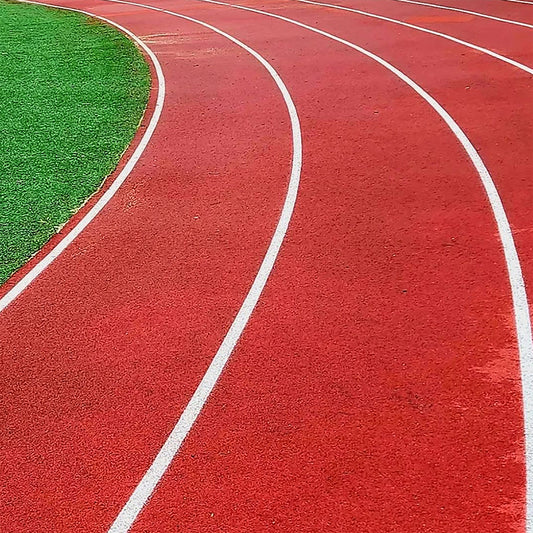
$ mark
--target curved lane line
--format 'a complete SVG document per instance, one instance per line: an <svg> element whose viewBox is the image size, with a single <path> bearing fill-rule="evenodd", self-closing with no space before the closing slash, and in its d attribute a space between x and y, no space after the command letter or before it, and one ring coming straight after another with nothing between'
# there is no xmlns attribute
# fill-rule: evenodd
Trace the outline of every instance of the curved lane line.
<svg viewBox="0 0 533 533"><path fill-rule="evenodd" d="M165 98L165 78L160 63L152 50L130 31L118 24L108 19L83 10L27 0L18 0L25 3L44 6L63 10L79 12L102 21L117 28L131 38L137 45L143 49L150 58L155 68L158 82L158 93L154 110L148 126L138 145L125 166L107 190L95 204L53 249L28 272L0 299L0 313L6 308L55 260L74 240L101 211L116 193L133 169L147 146L160 118Z"/></svg>
<svg viewBox="0 0 533 533"><path fill-rule="evenodd" d="M520 26L528 28L533 30L533 25L509 19L502 18L482 13L453 7L434 4L412 0L393 0L399 2L406 3L434 8L439 9L464 13L488 19Z"/></svg>
<svg viewBox="0 0 533 533"><path fill-rule="evenodd" d="M251 287L244 301L212 361L201 381L175 426L154 460L109 529L109 533L124 533L129 530L174 458L206 402L244 330L265 286L278 255L290 222L296 201L299 185L302 162L302 145L300 125L296 109L288 90L276 70L257 52L236 38L209 24L193 18L156 7L118 0L105 0L113 2L137 6L162 12L200 25L228 39L249 53L262 64L271 76L281 92L287 108L291 124L293 149L291 174L285 199L278 223L264 258Z"/></svg>
<svg viewBox="0 0 533 533"><path fill-rule="evenodd" d="M294 0L298 2L332 8L355 13L372 18L382 20L420 31L426 33L444 38L467 47L481 52L511 65L533 76L533 69L521 63L488 49L446 34L411 24L395 19L355 9L342 6L309 0Z"/></svg>
<svg viewBox="0 0 533 533"><path fill-rule="evenodd" d="M447 111L426 91L412 79L388 62L375 54L351 42L319 29L290 18L280 15L244 6L225 3L217 0L194 0L202 2L225 6L268 16L303 28L348 46L380 64L408 85L432 107L447 125L463 147L479 176L488 198L497 227L504 253L512 297L520 362L524 416L526 475L526 533L533 533L533 393L533 341L528 300L519 259L510 225L503 204L490 174L483 161L467 136Z"/></svg>

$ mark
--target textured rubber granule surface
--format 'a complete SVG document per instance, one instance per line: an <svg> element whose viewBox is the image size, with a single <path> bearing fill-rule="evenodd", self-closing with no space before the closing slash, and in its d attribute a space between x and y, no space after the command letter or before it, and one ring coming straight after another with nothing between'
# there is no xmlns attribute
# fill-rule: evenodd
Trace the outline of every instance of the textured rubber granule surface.
<svg viewBox="0 0 533 533"><path fill-rule="evenodd" d="M240 38L270 60L290 90L302 124L304 158L300 194L283 248L257 308L208 404L131 531L359 533L512 533L524 531L525 479L520 375L512 303L504 257L491 210L475 169L444 122L415 92L382 67L345 46L279 20L191 0L154 0L150 3L204 20ZM138 166L104 211L49 269L0 315L0 334L3 340L1 461L4 469L0 519L9 531L107 531L156 455L202 377L253 280L278 219L290 171L291 147L287 112L271 78L254 59L226 39L192 23L134 6L94 0L82 7L112 19L140 35L160 58L168 90L160 124ZM470 137L495 179L514 231L528 287L532 278L530 215L533 192L530 182L530 77L516 69L442 39L350 14L287 1L248 3L332 32L378 53L411 76L443 104ZM500 53L514 54L526 41L522 30L504 28L517 41L495 36ZM486 21L471 22L469 40L489 46ZM406 18L426 16L412 5ZM64 0L64 6L81 7L78 1ZM527 50L520 59L531 65Z"/></svg>

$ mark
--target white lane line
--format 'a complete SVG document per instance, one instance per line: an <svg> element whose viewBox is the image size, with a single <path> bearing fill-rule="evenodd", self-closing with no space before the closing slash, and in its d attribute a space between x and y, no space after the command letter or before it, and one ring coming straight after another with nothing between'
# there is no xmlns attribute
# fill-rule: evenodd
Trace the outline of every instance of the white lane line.
<svg viewBox="0 0 533 533"><path fill-rule="evenodd" d="M425 6L433 8L459 12L468 14L488 19L520 26L528 28L533 29L533 25L509 19L502 18L478 12L447 6L440 5L412 0L393 0L399 2L412 4Z"/></svg>
<svg viewBox="0 0 533 533"><path fill-rule="evenodd" d="M28 0L19 0L25 3L78 12L100 20L117 28L131 38L137 45L143 49L150 58L155 68L158 85L158 93L154 110L148 126L138 145L125 166L107 190L95 204L66 236L0 299L0 313L6 308L55 260L74 240L101 211L111 199L127 178L140 158L150 140L160 118L165 98L165 80L160 63L152 50L130 31L122 26L108 19L83 10Z"/></svg>
<svg viewBox="0 0 533 533"><path fill-rule="evenodd" d="M276 70L257 52L239 40L225 32L209 24L184 15L156 7L120 0L105 0L113 2L137 6L169 14L200 25L226 38L249 53L262 64L271 76L282 94L290 118L293 148L291 173L284 203L275 231L258 272L244 301L204 376L172 431L149 468L109 529L109 533L124 533L129 530L177 453L202 409L221 374L236 344L241 336L266 284L282 245L295 206L299 185L302 162L302 145L300 125L296 109L288 90Z"/></svg>
<svg viewBox="0 0 533 533"><path fill-rule="evenodd" d="M525 65L491 50L460 39L454 37L446 34L411 24L395 19L355 9L337 5L309 0L294 0L303 3L316 5L350 12L400 25L406 27L443 38L491 56L499 60L509 64L533 76L533 69Z"/></svg>
<svg viewBox="0 0 533 533"><path fill-rule="evenodd" d="M504 1L516 3L527 4L533 5L533 2L522 0L504 0Z"/></svg>
<svg viewBox="0 0 533 533"><path fill-rule="evenodd" d="M375 54L351 42L319 29L289 18L276 14L244 6L230 4L216 0L195 0L202 2L225 6L260 14L296 25L350 47L380 64L408 85L434 109L447 125L463 147L476 170L487 195L497 227L504 253L512 297L518 346L520 361L524 410L526 472L526 523L527 533L533 533L533 341L528 300L519 259L510 225L503 204L490 174L483 161L464 132L446 110L426 91L412 79L388 62Z"/></svg>

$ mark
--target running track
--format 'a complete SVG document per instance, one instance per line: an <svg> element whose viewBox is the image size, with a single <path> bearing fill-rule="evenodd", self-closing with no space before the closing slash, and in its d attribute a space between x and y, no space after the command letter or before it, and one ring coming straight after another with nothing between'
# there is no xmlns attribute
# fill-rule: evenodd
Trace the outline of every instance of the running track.
<svg viewBox="0 0 533 533"><path fill-rule="evenodd" d="M296 205L276 263L248 323L220 379L168 470L130 530L134 532L167 532L512 533L526 529L526 471L521 373L514 312L504 253L492 210L476 169L444 120L409 86L371 58L311 30L261 14L193 0L146 0L146 5L157 6L211 24L252 48L280 75L296 108L302 132L303 163ZM167 86L163 111L152 138L129 177L103 210L56 260L0 314L2 346L0 530L4 532L108 532L175 425L205 373L250 289L282 214L294 158L295 124L279 86L259 59L228 38L195 22L135 5L98 0L61 0L61 4L108 18L141 37L159 59ZM533 285L532 76L523 70L444 38L352 12L289 0L245 4L321 29L375 53L414 80L443 106L472 142L494 180L511 226L527 289ZM533 29L461 13L390 0L330 0L335 4L377 14L450 35L533 68ZM500 0L440 0L436 3L533 24L533 6ZM4 294L49 252L97 201L96 197L34 260L5 286ZM158 97L155 83L148 113L125 163L148 126Z"/></svg>

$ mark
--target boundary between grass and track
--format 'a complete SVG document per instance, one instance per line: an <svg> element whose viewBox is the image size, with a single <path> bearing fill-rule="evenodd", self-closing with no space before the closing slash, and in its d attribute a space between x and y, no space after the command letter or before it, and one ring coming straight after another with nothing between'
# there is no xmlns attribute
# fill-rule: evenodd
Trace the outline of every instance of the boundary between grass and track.
<svg viewBox="0 0 533 533"><path fill-rule="evenodd" d="M392 0L398 2L405 3L449 11L452 11L464 13L500 22L507 23L524 27L531 29L533 29L533 25L526 23L509 19L498 17L474 11L467 10L450 6L447 6L429 3L416 1L417 0Z"/></svg>
<svg viewBox="0 0 533 533"><path fill-rule="evenodd" d="M319 29L281 15L244 6L230 4L216 0L196 0L202 2L229 7L267 16L301 27L347 46L355 50L380 64L404 82L428 103L447 125L460 143L477 172L484 188L496 223L505 258L511 291L521 369L524 410L526 470L527 485L526 512L527 532L532 531L533 525L533 470L533 396L525 393L529 390L533 390L533 342L528 300L519 259L511 229L503 204L490 174L482 159L467 136L447 111L426 91L407 75L379 56L351 42ZM533 70L514 61L477 46L451 37L451 39L457 42L486 53L533 74ZM184 18L188 17L157 7L123 0L105 0L107 1L137 6L175 15ZM111 528L108 533L126 533L130 527ZM184 440L186 433L179 437ZM420 28L429 33L436 33L427 30ZM145 476L151 475L149 470Z"/></svg>
<svg viewBox="0 0 533 533"><path fill-rule="evenodd" d="M44 6L69 11L78 12L97 19L115 27L131 39L145 52L152 62L156 72L158 92L154 110L147 128L134 151L124 167L106 191L73 228L40 260L0 298L0 313L6 308L64 251L102 210L120 188L135 166L149 142L160 118L165 98L165 78L160 64L153 51L134 34L122 26L108 19L83 10L28 0L17 0L23 3Z"/></svg>

